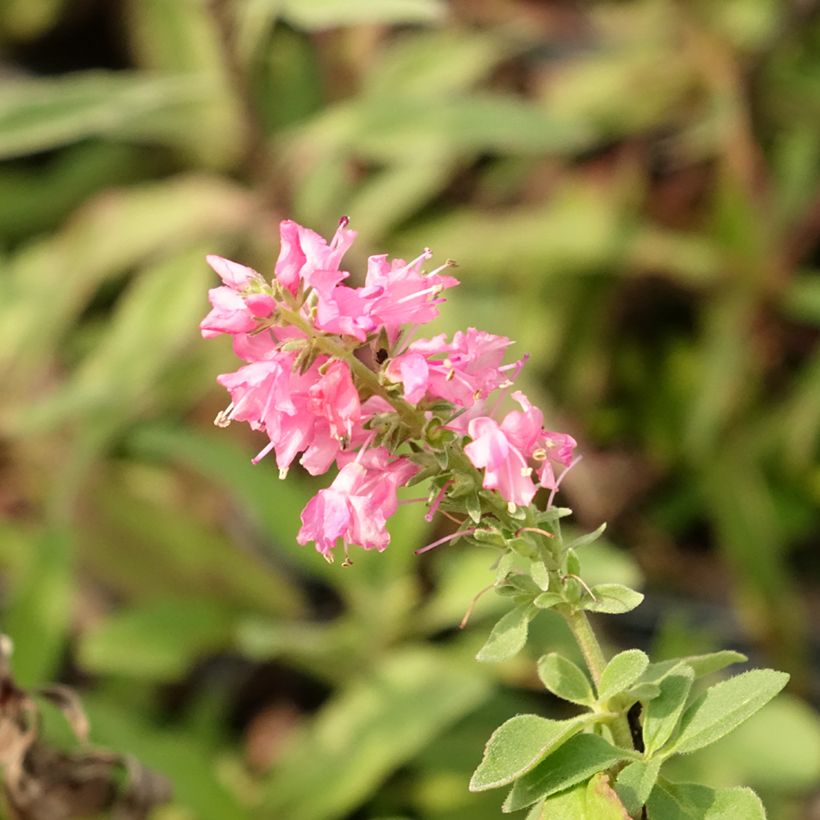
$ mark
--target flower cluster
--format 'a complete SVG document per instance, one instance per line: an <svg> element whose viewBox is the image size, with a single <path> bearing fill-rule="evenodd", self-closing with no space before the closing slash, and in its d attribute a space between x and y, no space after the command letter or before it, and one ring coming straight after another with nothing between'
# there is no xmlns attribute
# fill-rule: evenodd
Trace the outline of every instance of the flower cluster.
<svg viewBox="0 0 820 820"><path fill-rule="evenodd" d="M431 499L436 506L475 477L478 487L497 493L509 508L530 506L540 485L553 493L557 488L556 466L565 470L572 462L575 441L568 435L544 430L542 413L518 390L511 395L521 408L499 417L497 409L526 360L503 363L511 340L472 328L448 338L444 335L412 340L417 328L437 317L442 292L459 282L443 272L452 262L426 273L423 267L432 255L428 248L411 263L381 255L369 257L363 286L351 287L341 261L356 237L344 218L330 241L288 219L280 224L281 250L270 282L255 270L215 255L206 258L224 284L209 291L212 309L199 326L205 338L229 333L236 355L246 363L236 371L217 377L232 399L215 421L220 427L239 420L266 434L268 441L253 462L273 451L282 478L296 459L312 475L324 474L335 464L340 471L329 487L320 491L303 510L299 543L311 542L330 561L337 542L382 551L390 541L385 523L397 508L399 487L432 475Z"/></svg>

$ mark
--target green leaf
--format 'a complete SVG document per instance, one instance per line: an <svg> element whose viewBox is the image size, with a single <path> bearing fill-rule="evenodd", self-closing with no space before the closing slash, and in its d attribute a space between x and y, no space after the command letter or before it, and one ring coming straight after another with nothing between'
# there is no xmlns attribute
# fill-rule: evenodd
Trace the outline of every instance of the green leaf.
<svg viewBox="0 0 820 820"><path fill-rule="evenodd" d="M598 697L601 702L605 702L628 688L643 674L649 663L648 656L640 650L632 649L619 653L612 658L602 672L598 684Z"/></svg>
<svg viewBox="0 0 820 820"><path fill-rule="evenodd" d="M195 77L152 77L137 73L93 71L46 79L6 80L0 92L0 159L21 156L54 148L92 136L103 135L127 135L131 138L150 121L193 101L207 99L208 85Z"/></svg>
<svg viewBox="0 0 820 820"><path fill-rule="evenodd" d="M474 709L488 695L488 685L469 663L454 662L454 658L428 649L409 648L394 652L340 692L319 711L308 730L289 743L282 759L265 785L263 805L256 812L259 816L304 820L328 820L346 815L358 806L392 771L427 747L454 722Z"/></svg>
<svg viewBox="0 0 820 820"><path fill-rule="evenodd" d="M525 808L535 802L586 780L591 776L607 768L628 756L626 752L613 746L597 735L589 734L580 734L570 739L532 770L516 781L503 806L503 812L510 812Z"/></svg>
<svg viewBox="0 0 820 820"><path fill-rule="evenodd" d="M527 820L629 820L625 809L616 793L612 788L605 774L596 774L587 782L581 783L570 789L555 794L533 808L528 816Z"/></svg>
<svg viewBox="0 0 820 820"><path fill-rule="evenodd" d="M585 600L583 605L584 609L597 612L612 614L622 614L630 611L637 607L643 601L644 595L621 584L600 584L592 588L594 600Z"/></svg>
<svg viewBox="0 0 820 820"><path fill-rule="evenodd" d="M699 655L685 657L681 659L683 663L692 668L696 679L721 670L733 664L746 662L749 658L741 653L730 650L722 650L716 652Z"/></svg>
<svg viewBox="0 0 820 820"><path fill-rule="evenodd" d="M714 789L698 784L685 784L659 783L654 788L648 800L649 820L766 820L765 810L760 800L752 790L745 788Z"/></svg>
<svg viewBox="0 0 820 820"><path fill-rule="evenodd" d="M699 655L687 656L654 663L651 663L642 677L642 681L649 682L658 682L664 677L683 665L690 667L693 671L696 679L713 673L733 664L746 662L749 658L738 652L730 650L722 650L716 652Z"/></svg>
<svg viewBox="0 0 820 820"><path fill-rule="evenodd" d="M280 15L292 25L312 31L336 27L369 24L408 24L431 23L440 20L446 12L446 6L439 0L312 0L308 4L302 0L278 0L276 5L280 7Z"/></svg>
<svg viewBox="0 0 820 820"><path fill-rule="evenodd" d="M606 523L600 525L597 529L592 532L583 535L573 540L566 545L566 549L571 549L576 550L594 542L603 534L606 528Z"/></svg>
<svg viewBox="0 0 820 820"><path fill-rule="evenodd" d="M562 744L585 727L594 717L587 715L563 721L552 720L533 715L517 715L497 728L486 744L483 758L473 775L469 785L470 791L476 792L494 788L510 783L529 771Z"/></svg>
<svg viewBox="0 0 820 820"><path fill-rule="evenodd" d="M543 561L539 560L534 560L530 562L530 575L535 583L541 590L546 592L549 587L549 573Z"/></svg>
<svg viewBox="0 0 820 820"><path fill-rule="evenodd" d="M29 546L35 555L19 587L14 592L4 619L3 629L14 642L12 665L15 680L22 686L27 687L45 683L57 673L70 620L67 615L71 608L72 570L72 551L71 540L67 531L56 529L45 532Z"/></svg>
<svg viewBox="0 0 820 820"><path fill-rule="evenodd" d="M95 673L125 675L137 680L172 681L181 677L196 660L210 651L224 648L230 644L234 620L214 601L170 600L166 599L123 611L106 619L83 634L79 649L79 661L87 671Z"/></svg>
<svg viewBox="0 0 820 820"><path fill-rule="evenodd" d="M626 766L618 775L615 789L628 813L632 815L637 815L646 802L656 782L662 761L658 759L650 761L635 761Z"/></svg>
<svg viewBox="0 0 820 820"><path fill-rule="evenodd" d="M536 597L533 601L533 604L540 609L549 609L561 603L565 603L565 599L561 594L552 592L544 592Z"/></svg>
<svg viewBox="0 0 820 820"><path fill-rule="evenodd" d="M526 642L530 617L529 612L530 608L529 604L523 604L510 611L499 620L493 628L486 642L476 655L476 659L483 662L497 662L511 657L523 648Z"/></svg>
<svg viewBox="0 0 820 820"><path fill-rule="evenodd" d="M545 687L551 692L562 699L581 705L588 706L595 702L595 696L591 683L585 673L571 661L556 653L549 653L541 658L538 662L538 674Z"/></svg>
<svg viewBox="0 0 820 820"><path fill-rule="evenodd" d="M644 715L643 726L643 736L646 753L649 757L668 741L677 726L684 709L695 675L690 666L681 665L659 682L660 694L647 704Z"/></svg>
<svg viewBox="0 0 820 820"><path fill-rule="evenodd" d="M783 689L789 679L789 674L767 669L749 671L711 687L687 709L682 718L680 733L670 749L676 753L687 754L710 744L727 734L756 712Z"/></svg>

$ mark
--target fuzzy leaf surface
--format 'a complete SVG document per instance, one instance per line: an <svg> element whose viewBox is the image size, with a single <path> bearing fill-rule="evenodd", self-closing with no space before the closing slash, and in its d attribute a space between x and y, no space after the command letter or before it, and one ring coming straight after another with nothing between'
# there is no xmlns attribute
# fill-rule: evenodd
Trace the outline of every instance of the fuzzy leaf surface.
<svg viewBox="0 0 820 820"><path fill-rule="evenodd" d="M682 665L659 682L660 694L647 704L643 724L643 735L646 752L650 755L664 745L673 734L683 712L695 675L690 666Z"/></svg>
<svg viewBox="0 0 820 820"><path fill-rule="evenodd" d="M505 614L494 626L486 642L476 655L476 659L483 662L495 662L504 660L516 654L525 645L528 633L529 617L528 613L529 605L522 605Z"/></svg>
<svg viewBox="0 0 820 820"><path fill-rule="evenodd" d="M645 671L649 663L649 657L639 649L631 649L617 654L611 659L602 672L598 686L599 701L605 702L630 687Z"/></svg>
<svg viewBox="0 0 820 820"><path fill-rule="evenodd" d="M660 759L649 761L634 761L624 768L618 775L615 790L628 813L632 815L637 815L646 802L656 783L661 763Z"/></svg>
<svg viewBox="0 0 820 820"><path fill-rule="evenodd" d="M651 794L647 804L649 820L766 820L766 812L759 798L751 789L741 787L735 788L714 789L698 784L676 784L666 783L656 785Z"/></svg>
<svg viewBox="0 0 820 820"><path fill-rule="evenodd" d="M687 709L681 720L681 730L673 746L675 753L685 754L692 752L711 744L726 735L756 712L783 689L789 678L788 674L767 669L749 671L711 687Z"/></svg>
<svg viewBox="0 0 820 820"><path fill-rule="evenodd" d="M591 611L612 614L623 614L636 608L643 601L644 595L621 584L600 584L592 588L595 599L584 603L584 609Z"/></svg>
<svg viewBox="0 0 820 820"><path fill-rule="evenodd" d="M559 697L570 702L586 706L594 702L595 698L591 683L586 675L578 666L558 653L549 653L541 658L538 663L538 674L546 689Z"/></svg>
<svg viewBox="0 0 820 820"><path fill-rule="evenodd" d="M607 768L625 757L624 751L616 748L599 736L592 734L580 734L570 739L529 772L516 781L503 806L503 811L510 812L525 808L539 800L557 793L585 781L593 775Z"/></svg>
<svg viewBox="0 0 820 820"><path fill-rule="evenodd" d="M497 728L486 744L483 758L472 777L469 788L474 792L495 788L510 783L531 769L590 722L590 716L583 716L569 720L557 721L527 714L515 716Z"/></svg>

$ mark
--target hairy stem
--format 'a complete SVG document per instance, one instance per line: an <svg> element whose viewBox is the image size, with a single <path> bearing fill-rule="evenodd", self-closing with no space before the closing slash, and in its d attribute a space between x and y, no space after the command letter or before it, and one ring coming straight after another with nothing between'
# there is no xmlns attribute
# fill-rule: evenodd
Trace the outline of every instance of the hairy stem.
<svg viewBox="0 0 820 820"><path fill-rule="evenodd" d="M559 610L572 632L581 651L597 689L601 675L606 665L606 661L599 643L585 612L574 610L569 607L561 607ZM626 715L622 714L610 724L613 739L618 746L629 749L633 749L632 735Z"/></svg>

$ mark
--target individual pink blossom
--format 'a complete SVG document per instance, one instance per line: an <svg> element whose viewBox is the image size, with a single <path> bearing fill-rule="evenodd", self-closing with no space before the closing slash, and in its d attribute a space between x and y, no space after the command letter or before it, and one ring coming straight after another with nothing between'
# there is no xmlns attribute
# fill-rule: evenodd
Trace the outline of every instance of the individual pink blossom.
<svg viewBox="0 0 820 820"><path fill-rule="evenodd" d="M346 546L357 545L365 549L385 550L391 540L386 528L387 519L395 512L398 503L396 492L399 486L408 480L419 469L407 459L391 459L385 448L374 448L358 455L355 459L344 464L330 487L319 491L301 513L302 526L296 539L301 545L314 541L319 552L329 558L340 537Z"/></svg>
<svg viewBox="0 0 820 820"><path fill-rule="evenodd" d="M224 285L208 291L212 309L199 325L204 338L210 338L225 333L232 334L245 333L255 329L257 325L257 319L269 317L276 306L273 297L260 291L265 284L264 280L258 272L248 267L216 255L207 255L206 261L222 280Z"/></svg>
<svg viewBox="0 0 820 820"><path fill-rule="evenodd" d="M349 365L336 359L324 368L324 373L320 367L321 376L308 390L311 411L316 416L324 417L328 421L331 433L336 439L351 438L354 424L359 422L361 415L361 408L358 391L353 383Z"/></svg>
<svg viewBox="0 0 820 820"><path fill-rule="evenodd" d="M330 243L317 233L290 220L283 220L280 224L280 236L281 242L280 253L275 266L275 276L281 285L295 295L301 282L313 287L312 277L318 272L338 273L342 257L352 244L356 236L356 232L348 228L349 221L346 217L340 220L339 226ZM342 274L337 281L347 275ZM327 284L326 274L323 281Z"/></svg>
<svg viewBox="0 0 820 820"><path fill-rule="evenodd" d="M351 336L362 342L366 340L367 336L376 329L376 324L370 314L370 303L362 289L339 285L329 290L318 291L317 307L314 325L324 332Z"/></svg>
<svg viewBox="0 0 820 820"><path fill-rule="evenodd" d="M528 466L526 458L512 442L494 419L487 417L479 417L471 421L468 428L468 433L472 441L464 447L464 452L474 466L485 471L482 485L486 489L496 489L505 500L515 505L526 506L531 502L537 491L531 477L533 470Z"/></svg>
<svg viewBox="0 0 820 820"><path fill-rule="evenodd" d="M365 284L370 295L370 314L377 325L385 329L389 341L394 343L403 325L421 325L429 322L438 316L438 305L445 300L438 297L443 290L458 285L459 281L454 277L441 275L437 270L425 275L422 271L423 262L433 256L427 248L424 253L410 263L400 259L388 260L387 254L369 257Z"/></svg>
<svg viewBox="0 0 820 820"><path fill-rule="evenodd" d="M443 333L431 339L417 340L409 345L407 352L394 358L387 368L388 376L403 384L406 398L416 404L423 396L444 399L462 407L471 407L476 400L484 398L495 389L510 385L523 365L524 359L507 365L503 364L506 348L512 343L509 339L472 328L464 332L458 331L449 343Z"/></svg>
<svg viewBox="0 0 820 820"><path fill-rule="evenodd" d="M574 450L577 444L576 440L568 434L548 431L544 430L539 441L539 445L533 453L533 458L538 464L536 471L540 484L550 490L557 490L560 477L556 478L554 470L554 463L560 464L565 470L572 465Z"/></svg>

